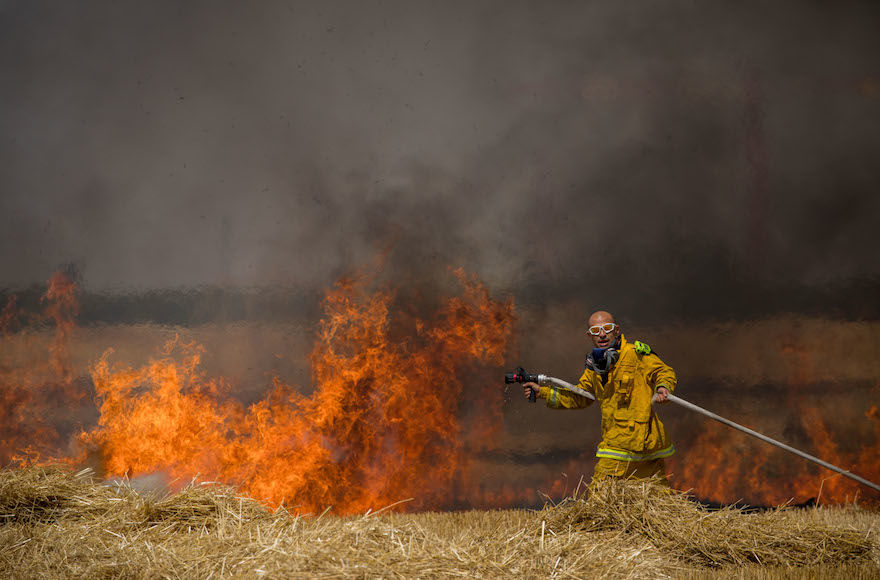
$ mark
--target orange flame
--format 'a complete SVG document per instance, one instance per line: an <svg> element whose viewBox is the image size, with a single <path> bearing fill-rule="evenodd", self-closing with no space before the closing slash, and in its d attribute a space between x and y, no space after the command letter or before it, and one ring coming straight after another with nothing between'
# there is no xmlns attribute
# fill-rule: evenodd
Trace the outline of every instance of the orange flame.
<svg viewBox="0 0 880 580"><path fill-rule="evenodd" d="M50 348L51 358L51 363L57 375L67 382L71 379L71 367L68 346L71 333L75 326L75 320L80 308L76 295L77 285L72 279L62 272L57 272L49 279L47 292L41 301L48 304L43 314L54 321L56 330L54 340Z"/></svg>
<svg viewBox="0 0 880 580"><path fill-rule="evenodd" d="M83 442L100 448L106 472L117 475L165 471L173 478L188 478L195 474L240 485L245 491L272 504L285 504L307 512L333 505L341 513L359 512L415 497L412 509L439 508L456 500L453 490L468 461L465 451L474 437L464 425L458 404L466 385L478 391L467 399L481 401L475 422L496 425L500 398L497 377L513 324L513 302L495 302L484 288L458 271L465 296L448 300L444 308L430 321L415 320L415 334L408 334L390 310L391 292L365 293L362 282L343 280L325 297L325 314L311 358L315 389L308 397L277 380L269 397L247 409L229 397L223 381L207 379L199 369L200 348L175 340L167 346L163 357L137 370L109 363L109 351L91 370L100 403L99 427L81 436ZM483 430L480 437L491 437L491 430Z"/></svg>
<svg viewBox="0 0 880 580"><path fill-rule="evenodd" d="M44 455L57 453L57 449L62 446L62 436L55 427L53 419L81 400L83 393L74 387L67 347L77 311L76 284L64 274L59 272L50 279L47 292L40 300L45 306L42 314L30 317L31 324L43 325L51 321L55 324L54 338L46 358L33 354L41 352L32 346L22 349L12 348L13 339L22 326L15 296L9 299L0 316L0 399L0 461L7 462L11 460L27 463L38 461ZM31 342L34 338L26 335L25 342Z"/></svg>
<svg viewBox="0 0 880 580"><path fill-rule="evenodd" d="M848 503L860 498L863 503L877 503L876 493L853 480L711 421L694 440L688 443L688 452L682 457L675 457L670 461L678 488L691 489L701 498L718 503L728 503L741 500L754 505L779 505L790 502L801 503L813 500L825 504ZM787 344L782 347L782 354L792 358L789 373L789 394L786 406L793 409L810 441L808 446L793 446L834 465L852 471L870 481L880 481L880 414L874 405L864 414L874 428L873 442L864 445L858 453L843 453L821 409L804 401L799 395L802 386L810 382L813 361L819 359L802 347Z"/></svg>
<svg viewBox="0 0 880 580"><path fill-rule="evenodd" d="M154 360L135 368L115 360L111 349L90 366L88 378L74 368L68 350L78 310L75 284L64 274L55 274L42 301L43 313L28 317L20 313L14 296L0 314L0 460L32 462L51 456L74 464L98 460L106 475L139 475L161 471L181 484L195 477L232 483L267 503L313 513L332 505L338 513L358 513L415 497L401 509L437 509L460 506L503 507L535 502L535 487L555 498L570 492L594 460L592 450L562 467L574 480L545 465L522 486L518 476L498 483L475 471L483 451L494 451L503 424L500 373L515 320L512 301L496 301L478 281L456 270L464 292L448 300L431 316L414 316L398 306L393 290L371 291L367 278L340 281L324 298L324 313L310 358L313 387L299 390L275 378L267 396L256 404L243 406L222 377L210 377L202 368L203 347L180 338L170 341ZM822 503L850 502L861 490L858 484L716 423L710 423L671 461L670 470L678 488L693 488L700 498L725 504L737 500L768 505L819 497ZM796 409L809 442L804 450L874 481L880 480L880 409L874 404L866 413L874 443L850 453L821 411L801 402L793 393L810 381L812 354L788 345L782 352L791 358L789 407ZM82 403L92 383L97 397L97 424L71 441L67 438L73 426L68 407ZM53 329L52 336L32 331L33 327Z"/></svg>

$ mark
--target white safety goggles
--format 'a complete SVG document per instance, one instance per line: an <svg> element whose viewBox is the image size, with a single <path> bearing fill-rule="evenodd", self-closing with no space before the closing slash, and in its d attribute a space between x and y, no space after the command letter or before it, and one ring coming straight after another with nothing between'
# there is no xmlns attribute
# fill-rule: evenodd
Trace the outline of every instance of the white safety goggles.
<svg viewBox="0 0 880 580"><path fill-rule="evenodd" d="M598 336L603 330L606 334L610 334L617 327L616 323L605 323L605 324L590 326L587 333L594 336Z"/></svg>

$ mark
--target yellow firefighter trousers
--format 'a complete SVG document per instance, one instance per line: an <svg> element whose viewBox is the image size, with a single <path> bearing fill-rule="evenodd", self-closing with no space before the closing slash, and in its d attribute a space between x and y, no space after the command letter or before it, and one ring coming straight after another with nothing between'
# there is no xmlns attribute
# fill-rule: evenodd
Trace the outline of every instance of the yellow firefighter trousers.
<svg viewBox="0 0 880 580"><path fill-rule="evenodd" d="M666 476L664 460L658 459L647 461L635 462L621 461L614 458L599 458L594 469L593 482L607 478L642 479L648 479L657 478L657 483L668 487L670 485Z"/></svg>

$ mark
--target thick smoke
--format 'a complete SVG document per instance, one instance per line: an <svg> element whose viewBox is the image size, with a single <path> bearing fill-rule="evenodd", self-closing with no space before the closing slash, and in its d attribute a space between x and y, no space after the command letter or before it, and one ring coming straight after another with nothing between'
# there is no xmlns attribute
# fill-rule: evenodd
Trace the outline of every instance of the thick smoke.
<svg viewBox="0 0 880 580"><path fill-rule="evenodd" d="M17 287L43 280L62 261L80 264L87 288L98 290L227 284L243 286L322 286L392 245L391 262L402 273L459 264L532 303L578 298L589 302L612 302L641 316L752 313L767 290L848 286L878 277L873 252L879 174L871 162L878 148L880 77L874 7L863 5L652 5L461 3L261 3L259 8L232 2L55 4L7 2L2 9L3 67L3 285Z"/></svg>

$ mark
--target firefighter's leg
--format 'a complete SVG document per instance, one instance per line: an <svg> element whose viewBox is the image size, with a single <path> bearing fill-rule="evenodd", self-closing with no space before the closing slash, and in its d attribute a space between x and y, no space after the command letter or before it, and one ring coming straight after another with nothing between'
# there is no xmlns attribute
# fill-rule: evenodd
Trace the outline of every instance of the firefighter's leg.
<svg viewBox="0 0 880 580"><path fill-rule="evenodd" d="M639 462L631 462L625 474L625 477L635 479L653 479L659 484L670 488L670 485L666 475L664 459L655 459L655 460Z"/></svg>
<svg viewBox="0 0 880 580"><path fill-rule="evenodd" d="M657 483L669 487L669 483L666 476L664 459L638 462L628 462L605 457L599 458L594 469L594 473L591 486L607 478L650 479L656 478Z"/></svg>
<svg viewBox="0 0 880 580"><path fill-rule="evenodd" d="M605 479L612 478L620 478L624 476L628 467L627 462L622 461L610 458L603 457L598 459L594 469L593 479L590 486L595 485Z"/></svg>

